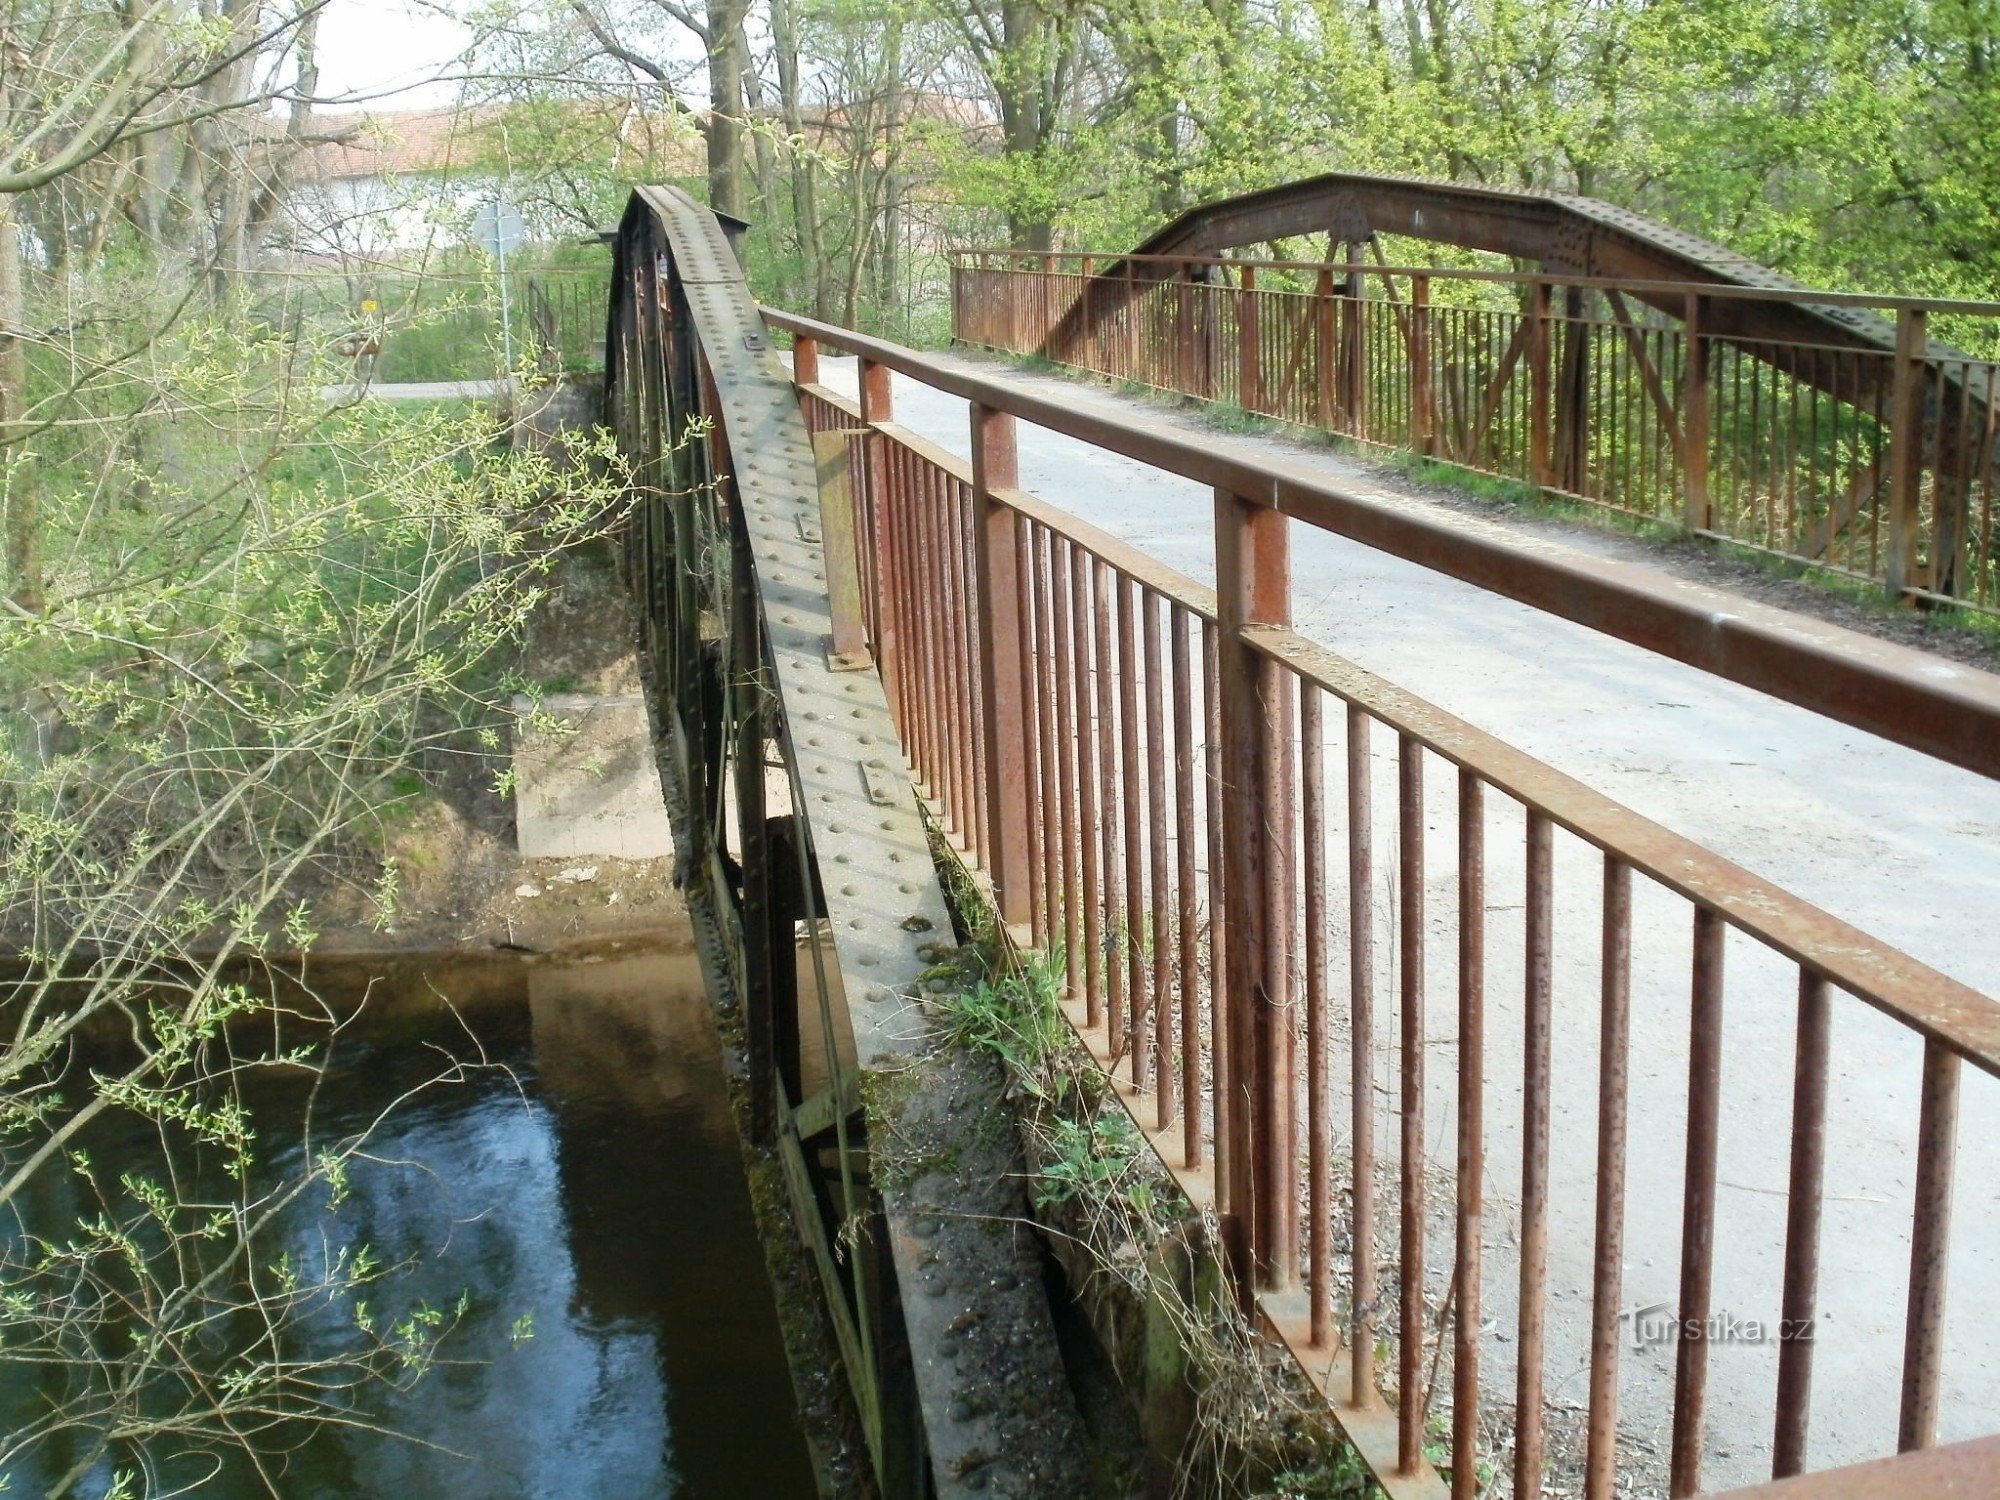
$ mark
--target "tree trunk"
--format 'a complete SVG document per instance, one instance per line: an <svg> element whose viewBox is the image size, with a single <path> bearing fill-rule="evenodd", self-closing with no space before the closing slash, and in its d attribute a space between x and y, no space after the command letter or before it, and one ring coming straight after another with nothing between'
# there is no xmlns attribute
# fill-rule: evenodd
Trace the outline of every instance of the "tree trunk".
<svg viewBox="0 0 2000 1500"><path fill-rule="evenodd" d="M831 300L823 232L819 222L817 198L818 163L811 143L806 140L800 79L797 33L790 0L770 0L770 14L781 108L791 156L790 181L796 246L808 281L808 298L811 315L823 320L829 315Z"/></svg>
<svg viewBox="0 0 2000 1500"><path fill-rule="evenodd" d="M1001 115L1004 153L1010 156L1032 158L1039 155L1050 121L1044 117L1042 80L1047 60L1041 55L1048 44L1047 25L1035 6L1022 0L1006 0L1002 7L1002 54L989 65ZM1009 236L1016 247L1040 251L1052 249L1052 225L1045 213L1028 210L1014 197L1008 205Z"/></svg>
<svg viewBox="0 0 2000 1500"><path fill-rule="evenodd" d="M776 165L769 123L769 112L763 90L763 82L747 40L744 26L740 21L737 30L737 53L742 62L740 76L743 86L746 109L746 123L752 154L756 215L766 221L774 215L776 203Z"/></svg>
<svg viewBox="0 0 2000 1500"><path fill-rule="evenodd" d="M743 167L744 58L742 32L747 0L713 0L708 9L710 113L706 131L710 204L717 212L744 218Z"/></svg>
<svg viewBox="0 0 2000 1500"><path fill-rule="evenodd" d="M885 110L882 128L883 181L882 186L882 231L877 263L876 301L886 315L900 309L897 284L902 223L902 180L899 157L906 105L902 82L903 58L901 25L892 20L887 40Z"/></svg>
<svg viewBox="0 0 2000 1500"><path fill-rule="evenodd" d="M22 461L21 446L26 442L27 389L26 314L19 226L13 196L0 194L0 472L4 472L4 534L8 596L23 609L39 613L43 605L38 508L33 461Z"/></svg>

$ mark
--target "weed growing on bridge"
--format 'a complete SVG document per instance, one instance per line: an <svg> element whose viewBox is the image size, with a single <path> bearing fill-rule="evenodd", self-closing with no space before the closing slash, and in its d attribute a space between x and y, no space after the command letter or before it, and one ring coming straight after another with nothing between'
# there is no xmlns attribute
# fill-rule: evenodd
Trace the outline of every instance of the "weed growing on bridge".
<svg viewBox="0 0 2000 1500"><path fill-rule="evenodd" d="M936 1009L951 1040L990 1053L1005 1069L1029 1175L1029 1194L1073 1291L1110 1334L1111 1356L1134 1399L1151 1404L1168 1392L1192 1392L1192 1408L1183 1413L1184 1444L1175 1467L1178 1495L1348 1496L1369 1493L1370 1482L1357 1457L1326 1427L1324 1409L1289 1367L1252 1335L1235 1311L1210 1248L1217 1243L1215 1221L1189 1204L1069 1028L1059 1003L1065 972L1059 955L1029 953L1011 967L937 996ZM1161 1349L1176 1351L1163 1365Z"/></svg>

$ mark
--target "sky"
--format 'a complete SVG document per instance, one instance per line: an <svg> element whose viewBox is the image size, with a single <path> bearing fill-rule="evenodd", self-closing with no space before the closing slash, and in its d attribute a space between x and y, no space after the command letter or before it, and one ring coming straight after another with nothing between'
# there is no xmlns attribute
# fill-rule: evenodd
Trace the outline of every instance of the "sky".
<svg viewBox="0 0 2000 1500"><path fill-rule="evenodd" d="M452 103L458 84L440 76L452 73L454 60L470 39L470 29L451 15L449 5L425 5L412 0L331 0L323 14L318 38L322 96L355 96L357 108L364 99L375 108L430 108Z"/></svg>

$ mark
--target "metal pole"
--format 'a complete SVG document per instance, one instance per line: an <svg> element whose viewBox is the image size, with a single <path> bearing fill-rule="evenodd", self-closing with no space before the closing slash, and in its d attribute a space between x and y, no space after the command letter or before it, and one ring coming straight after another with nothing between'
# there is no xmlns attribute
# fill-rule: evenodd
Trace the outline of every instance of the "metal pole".
<svg viewBox="0 0 2000 1500"><path fill-rule="evenodd" d="M1890 511L1884 577L1885 586L1893 599L1901 599L1904 590L1915 584L1919 494L1924 464L1924 417L1926 376L1927 320L1923 310L1907 308L1899 312L1892 374L1890 464Z"/></svg>
<svg viewBox="0 0 2000 1500"><path fill-rule="evenodd" d="M983 697L984 771L987 776L985 850L1003 922L1022 924L1031 920L1029 864L1029 767L1023 727L1027 709L1027 627L1020 605L1023 560L1018 552L1015 513L995 497L995 490L1013 489L1018 482L1014 418L975 403L970 413L980 688Z"/></svg>
<svg viewBox="0 0 2000 1500"><path fill-rule="evenodd" d="M497 254L502 316L504 361L503 379L511 391L514 368L513 345L511 335L511 304L507 281L506 219L503 204L495 204L495 242Z"/></svg>
<svg viewBox="0 0 2000 1500"><path fill-rule="evenodd" d="M1230 933L1226 990L1230 1076L1218 1080L1229 1096L1228 1136L1222 1143L1222 1172L1226 1179L1224 1227L1232 1274L1246 1303L1254 1286L1288 1290L1297 1272L1291 1177L1294 1107L1284 941L1290 930L1282 822L1289 817L1288 785L1281 766L1290 719L1279 706L1283 684L1240 636L1247 624L1289 624L1290 576L1287 519L1272 508L1222 489L1215 494L1222 744L1222 829L1225 863L1223 926Z"/></svg>

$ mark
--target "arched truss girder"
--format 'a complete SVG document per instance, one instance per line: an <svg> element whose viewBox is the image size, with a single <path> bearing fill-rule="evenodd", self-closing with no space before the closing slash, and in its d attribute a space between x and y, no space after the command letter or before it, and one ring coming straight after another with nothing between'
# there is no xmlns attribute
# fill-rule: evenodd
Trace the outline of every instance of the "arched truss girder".
<svg viewBox="0 0 2000 1500"><path fill-rule="evenodd" d="M1199 206L1172 220L1131 252L1136 255L1201 256L1298 235L1326 233L1337 241L1358 245L1384 233L1506 255L1560 275L1803 290L1802 284L1742 255L1639 214L1588 197L1353 173L1332 173ZM1879 350L1894 348L1894 325L1878 316L1857 309L1731 299L1715 303L1711 331L1736 338ZM1634 292L1634 297L1678 317L1683 301L1676 294ZM1106 268L1105 275L1145 274L1142 262L1119 261Z"/></svg>

